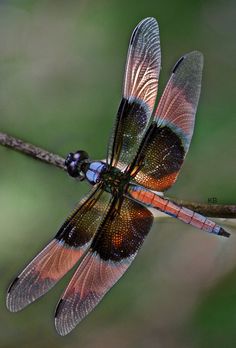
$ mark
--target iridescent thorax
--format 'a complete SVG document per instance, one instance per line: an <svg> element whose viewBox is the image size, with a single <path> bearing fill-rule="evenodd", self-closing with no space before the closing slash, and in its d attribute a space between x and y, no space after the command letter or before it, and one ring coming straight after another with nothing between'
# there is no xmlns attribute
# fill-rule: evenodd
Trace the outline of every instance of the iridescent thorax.
<svg viewBox="0 0 236 348"><path fill-rule="evenodd" d="M71 153L67 156L66 165L68 173L72 176L79 179L81 181L85 179L92 185L102 182L106 191L115 194L123 194L131 178L129 174L123 172L117 168L112 166L108 167L107 164L101 161L90 161L88 155L83 151L78 151L74 153Z"/></svg>
<svg viewBox="0 0 236 348"><path fill-rule="evenodd" d="M105 188L106 191L115 194L123 194L126 190L126 188L130 180L130 175L129 175L114 167L111 167L111 168L101 173L101 178L104 184Z"/></svg>

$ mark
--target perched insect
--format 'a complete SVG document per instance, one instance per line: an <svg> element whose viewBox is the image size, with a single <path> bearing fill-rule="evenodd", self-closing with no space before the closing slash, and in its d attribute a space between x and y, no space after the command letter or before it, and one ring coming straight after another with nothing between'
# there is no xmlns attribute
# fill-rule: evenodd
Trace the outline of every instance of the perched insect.
<svg viewBox="0 0 236 348"><path fill-rule="evenodd" d="M20 310L47 292L81 259L80 263L66 290L58 304L55 315L55 325L59 334L66 335L96 306L132 263L153 223L153 215L147 207L152 207L198 228L214 234L229 237L229 233L213 222L199 214L177 205L166 199L157 193L167 190L174 184L189 148L193 132L195 115L200 93L203 59L202 54L196 51L182 56L176 64L155 112L153 112L157 91L161 60L158 24L154 18L146 18L138 24L131 37L128 53L123 90L123 94L109 146L106 161L91 161L85 151L78 151L67 156L65 164L70 175L80 180L86 179L93 187L91 191L82 201L61 227L53 240L43 249L11 284L7 297L7 306L9 310L15 312Z"/></svg>

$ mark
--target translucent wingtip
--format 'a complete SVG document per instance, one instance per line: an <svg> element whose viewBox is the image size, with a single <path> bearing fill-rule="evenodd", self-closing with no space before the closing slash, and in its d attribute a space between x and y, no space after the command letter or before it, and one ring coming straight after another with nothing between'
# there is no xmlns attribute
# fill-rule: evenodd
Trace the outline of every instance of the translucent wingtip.
<svg viewBox="0 0 236 348"><path fill-rule="evenodd" d="M189 65L190 68L191 66L191 69L198 67L202 68L204 62L204 58L202 53L198 51L194 51L187 53L181 57L179 59L174 66L172 70L173 75L182 64L182 62L186 61L185 62L185 70L187 65Z"/></svg>
<svg viewBox="0 0 236 348"><path fill-rule="evenodd" d="M71 332L74 328L75 328L76 324L72 319L72 317L68 314L67 316L63 315L63 311L65 311L65 307L63 310L63 307L66 302L65 300L61 298L57 305L55 313L55 326L56 330L59 335L64 336Z"/></svg>
<svg viewBox="0 0 236 348"><path fill-rule="evenodd" d="M14 288L16 285L19 279L19 277L16 277L12 283L10 285L7 292L6 305L7 309L12 312L16 312L21 310L22 308L22 307L19 302L18 304L17 298L15 298L14 293Z"/></svg>

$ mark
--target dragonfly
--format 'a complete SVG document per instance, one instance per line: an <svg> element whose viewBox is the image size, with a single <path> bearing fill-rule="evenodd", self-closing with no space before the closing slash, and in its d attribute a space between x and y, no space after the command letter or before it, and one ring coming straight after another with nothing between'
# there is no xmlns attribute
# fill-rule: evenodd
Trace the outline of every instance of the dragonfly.
<svg viewBox="0 0 236 348"><path fill-rule="evenodd" d="M141 21L132 33L129 45L122 93L122 97L108 147L106 160L98 161L91 160L86 152L81 150L71 153L66 157L65 164L69 175L79 181L86 180L92 187L87 196L82 199L51 241L29 264L10 285L6 301L8 309L13 312L19 311L46 293L70 270L78 263L77 268L58 304L55 313L55 324L57 332L61 335L66 335L91 312L104 296L126 271L132 263L150 230L154 220L153 208L204 231L229 238L229 233L214 222L195 212L176 204L162 194L175 183L189 148L194 128L195 116L200 94L203 63L203 57L200 52L194 51L184 55L176 63L156 109L154 109L156 99L161 62L159 30L156 19L149 17Z"/></svg>

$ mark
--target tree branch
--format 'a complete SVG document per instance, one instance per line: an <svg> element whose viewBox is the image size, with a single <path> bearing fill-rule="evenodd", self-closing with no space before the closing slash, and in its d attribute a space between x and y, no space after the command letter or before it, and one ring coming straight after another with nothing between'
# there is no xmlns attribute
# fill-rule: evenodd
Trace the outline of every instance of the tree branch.
<svg viewBox="0 0 236 348"><path fill-rule="evenodd" d="M0 132L0 144L9 148L14 149L14 150L25 154L35 159L38 159L48 164L50 164L64 170L66 170L66 168L64 164L65 159L55 154L49 152L41 148L35 146L31 144L25 142L21 140Z"/></svg>
<svg viewBox="0 0 236 348"><path fill-rule="evenodd" d="M35 159L38 159L48 164L50 164L64 170L66 170L64 163L64 158L28 143L21 140L0 132L0 144L9 148L13 149L17 151L25 154ZM168 198L172 201L177 204L185 207L192 210L209 217L226 218L236 218L236 205L207 204L180 200L173 198Z"/></svg>
<svg viewBox="0 0 236 348"><path fill-rule="evenodd" d="M209 217L226 218L236 218L236 205L231 205L211 204L207 204L182 200L177 199L169 197L167 198L171 200L171 201L177 204L185 207L194 211L198 213Z"/></svg>

